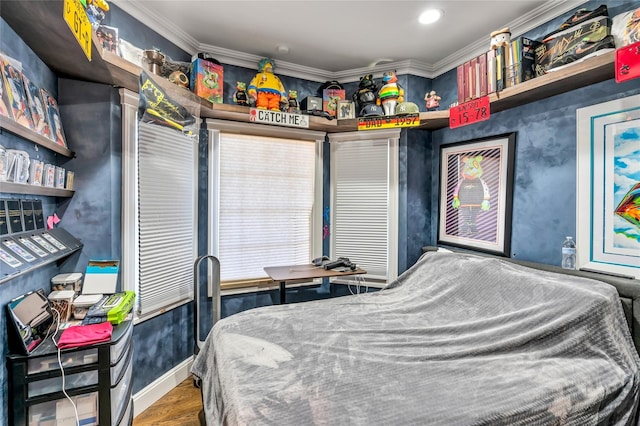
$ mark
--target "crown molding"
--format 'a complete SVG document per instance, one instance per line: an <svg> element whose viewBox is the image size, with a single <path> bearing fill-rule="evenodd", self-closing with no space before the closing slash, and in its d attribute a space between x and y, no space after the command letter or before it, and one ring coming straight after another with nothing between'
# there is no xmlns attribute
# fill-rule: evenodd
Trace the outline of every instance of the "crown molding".
<svg viewBox="0 0 640 426"><path fill-rule="evenodd" d="M141 23L152 29L166 39L191 55L194 55L198 50L199 42L188 34L181 28L169 20L160 16L151 8L145 6L143 1L120 0L109 0L114 4ZM162 28L162 32L159 31L158 28Z"/></svg>
<svg viewBox="0 0 640 426"><path fill-rule="evenodd" d="M337 80L344 83L359 81L360 77L367 74L381 74L388 70L395 70L400 75L407 74L432 79L454 69L460 64L487 51L489 47L489 36L472 43L434 64L428 64L413 60L407 60L389 63L374 67L365 67L335 72L300 65L279 60L276 62L277 74L317 82L324 82L330 80ZM151 28L162 28L160 35L193 56L198 52L209 52L221 63L252 69L256 69L262 56L255 55L200 43L170 21L157 15L153 10L146 7L143 1L119 0L111 0L111 2L143 24ZM549 0L528 14L505 25L511 29L512 37L517 37L554 19L584 4L588 0Z"/></svg>
<svg viewBox="0 0 640 426"><path fill-rule="evenodd" d="M549 0L525 16L520 17L504 26L510 28L512 37L517 37L550 21L574 9L587 2L587 0ZM434 64L434 70L432 74L429 78L434 78L447 72L468 60L481 54L489 49L490 39L488 34L486 38L475 42Z"/></svg>

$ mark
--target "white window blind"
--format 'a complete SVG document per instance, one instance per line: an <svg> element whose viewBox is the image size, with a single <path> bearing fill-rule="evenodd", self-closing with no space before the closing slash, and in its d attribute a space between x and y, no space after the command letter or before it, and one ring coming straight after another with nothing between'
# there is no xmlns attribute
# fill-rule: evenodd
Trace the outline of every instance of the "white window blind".
<svg viewBox="0 0 640 426"><path fill-rule="evenodd" d="M196 252L196 194L195 175L198 165L194 162L197 143L197 139L186 137L176 130L146 123L139 123L138 142L139 164L138 184L139 216L139 313L143 315L192 298L193 292L193 263Z"/></svg>
<svg viewBox="0 0 640 426"><path fill-rule="evenodd" d="M122 257L121 268L123 289L136 291L136 321L145 320L192 299L193 276L193 262L196 256L197 166L197 139L188 138L175 130L141 122L137 120L138 94L125 89L120 89L122 112Z"/></svg>
<svg viewBox="0 0 640 426"><path fill-rule="evenodd" d="M317 150L315 141L224 133L220 133L218 151L219 160L218 181L218 196L217 255L221 263L221 282L237 281L267 278L263 267L309 263L314 251L314 212L316 208Z"/></svg>
<svg viewBox="0 0 640 426"><path fill-rule="evenodd" d="M397 275L397 140L397 132L387 137L344 134L337 136L330 135L331 147L331 204L332 208L331 237L332 245L331 258L346 257L367 271L366 279L373 282L378 281L386 282L394 279Z"/></svg>

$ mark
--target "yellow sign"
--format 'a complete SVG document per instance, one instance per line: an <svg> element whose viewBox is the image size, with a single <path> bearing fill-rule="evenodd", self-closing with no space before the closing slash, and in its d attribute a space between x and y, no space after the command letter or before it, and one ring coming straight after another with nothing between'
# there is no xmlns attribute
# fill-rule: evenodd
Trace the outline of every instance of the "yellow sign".
<svg viewBox="0 0 640 426"><path fill-rule="evenodd" d="M415 113L413 114L401 115L385 116L363 117L358 118L358 130L373 130L393 128L415 127L420 125L420 113Z"/></svg>
<svg viewBox="0 0 640 426"><path fill-rule="evenodd" d="M74 35L89 61L91 61L92 39L92 28L85 11L79 0L64 0L64 4L63 17Z"/></svg>

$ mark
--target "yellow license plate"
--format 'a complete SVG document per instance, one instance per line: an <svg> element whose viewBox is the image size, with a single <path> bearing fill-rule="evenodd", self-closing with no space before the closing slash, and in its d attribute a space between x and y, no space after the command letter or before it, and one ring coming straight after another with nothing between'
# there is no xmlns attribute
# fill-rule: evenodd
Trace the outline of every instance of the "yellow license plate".
<svg viewBox="0 0 640 426"><path fill-rule="evenodd" d="M396 116L362 117L358 119L358 130L373 130L393 128L412 127L420 126L420 116L418 112L414 114L409 114L401 116Z"/></svg>
<svg viewBox="0 0 640 426"><path fill-rule="evenodd" d="M92 39L92 30L90 22L82 5L79 0L64 0L64 5L63 16L86 56L89 61L91 61Z"/></svg>

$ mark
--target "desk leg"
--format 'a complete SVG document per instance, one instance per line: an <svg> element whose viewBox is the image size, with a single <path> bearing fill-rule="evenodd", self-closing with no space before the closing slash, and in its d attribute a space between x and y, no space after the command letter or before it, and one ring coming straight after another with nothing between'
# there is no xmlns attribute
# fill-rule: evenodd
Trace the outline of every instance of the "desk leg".
<svg viewBox="0 0 640 426"><path fill-rule="evenodd" d="M281 281L280 284L280 304L286 304L286 294L285 281Z"/></svg>

